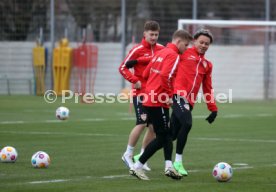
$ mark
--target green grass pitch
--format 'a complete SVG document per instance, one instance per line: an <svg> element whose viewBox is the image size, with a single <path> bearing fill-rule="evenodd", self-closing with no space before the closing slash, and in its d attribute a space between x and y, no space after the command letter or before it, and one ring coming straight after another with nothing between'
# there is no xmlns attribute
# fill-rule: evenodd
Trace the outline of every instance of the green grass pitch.
<svg viewBox="0 0 276 192"><path fill-rule="evenodd" d="M129 113L129 104L85 104L81 103L75 104L72 100L62 104L60 98L55 104L47 104L42 97L26 96L0 96L0 148L7 145L14 146L17 150L19 155L16 163L0 163L0 191L6 191L11 192L15 191L64 192L73 191L80 192L84 191L107 192L124 192L153 191L160 192L164 191L207 192L269 192L276 191L276 101L238 101L231 104L219 104L219 115L214 124L210 125L203 119L209 114L204 104L196 104L193 113L193 125L185 151L184 164L189 171L189 176L184 178L180 181L175 181L163 175L164 163L162 150L158 151L149 161L152 171L148 173L151 181L141 181L128 175L128 171L120 158L126 147L129 132L134 125L134 114ZM223 183L216 182L211 174L214 165L221 161L229 162L235 170L231 182ZM47 152L51 158L51 165L46 169L38 169L32 168L30 160L33 153L40 150ZM55 117L55 109L62 105L70 109L70 118L66 121L58 122ZM136 153L140 151L141 138L136 149Z"/></svg>

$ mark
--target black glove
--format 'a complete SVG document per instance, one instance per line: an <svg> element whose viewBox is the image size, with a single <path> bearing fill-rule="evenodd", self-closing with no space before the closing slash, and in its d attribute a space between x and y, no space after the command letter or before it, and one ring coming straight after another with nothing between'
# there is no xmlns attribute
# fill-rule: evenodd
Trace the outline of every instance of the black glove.
<svg viewBox="0 0 276 192"><path fill-rule="evenodd" d="M214 121L217 115L217 111L215 111L211 112L211 113L206 119L210 124Z"/></svg>
<svg viewBox="0 0 276 192"><path fill-rule="evenodd" d="M136 60L130 60L125 63L126 67L127 69L128 67L128 69L133 67L134 65L138 63L138 61Z"/></svg>

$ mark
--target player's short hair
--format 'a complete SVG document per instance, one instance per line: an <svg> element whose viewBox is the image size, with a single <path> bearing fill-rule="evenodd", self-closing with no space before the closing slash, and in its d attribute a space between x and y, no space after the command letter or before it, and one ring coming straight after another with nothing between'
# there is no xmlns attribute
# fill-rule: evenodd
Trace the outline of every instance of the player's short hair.
<svg viewBox="0 0 276 192"><path fill-rule="evenodd" d="M173 40L177 38L183 39L184 40L191 41L192 39L192 35L187 31L183 29L178 29L180 30L176 30L173 34L172 38Z"/></svg>
<svg viewBox="0 0 276 192"><path fill-rule="evenodd" d="M199 30L195 32L194 37L194 39L198 39L198 37L202 35L206 36L210 39L210 43L214 42L213 41L213 36L211 32L209 31L211 30L205 29L199 29Z"/></svg>
<svg viewBox="0 0 276 192"><path fill-rule="evenodd" d="M148 30L155 31L160 31L160 27L158 22L151 20L147 21L146 21L144 25L144 31L150 31Z"/></svg>

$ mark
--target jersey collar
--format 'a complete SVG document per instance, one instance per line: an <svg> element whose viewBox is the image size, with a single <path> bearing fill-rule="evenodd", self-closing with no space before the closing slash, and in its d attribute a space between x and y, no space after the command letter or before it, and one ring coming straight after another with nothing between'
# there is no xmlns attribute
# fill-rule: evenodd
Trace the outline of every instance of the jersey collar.
<svg viewBox="0 0 276 192"><path fill-rule="evenodd" d="M144 39L146 38L143 38L141 42L142 45L147 48L151 48L153 46ZM154 46L157 44L152 45Z"/></svg>
<svg viewBox="0 0 276 192"><path fill-rule="evenodd" d="M166 47L173 49L175 52L179 54L179 50L176 45L172 43L168 43Z"/></svg>

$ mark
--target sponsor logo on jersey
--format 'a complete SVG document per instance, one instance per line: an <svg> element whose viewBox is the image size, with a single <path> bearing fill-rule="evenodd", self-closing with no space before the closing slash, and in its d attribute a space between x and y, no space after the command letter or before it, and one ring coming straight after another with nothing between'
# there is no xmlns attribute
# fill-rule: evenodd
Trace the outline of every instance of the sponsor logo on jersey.
<svg viewBox="0 0 276 192"><path fill-rule="evenodd" d="M151 72L156 73L158 73L159 75L160 71L159 70L152 68L151 67Z"/></svg>
<svg viewBox="0 0 276 192"><path fill-rule="evenodd" d="M162 57L158 57L156 60L156 62L162 62L163 60L163 58Z"/></svg>
<svg viewBox="0 0 276 192"><path fill-rule="evenodd" d="M187 60L196 60L196 57L192 55L188 57Z"/></svg>

